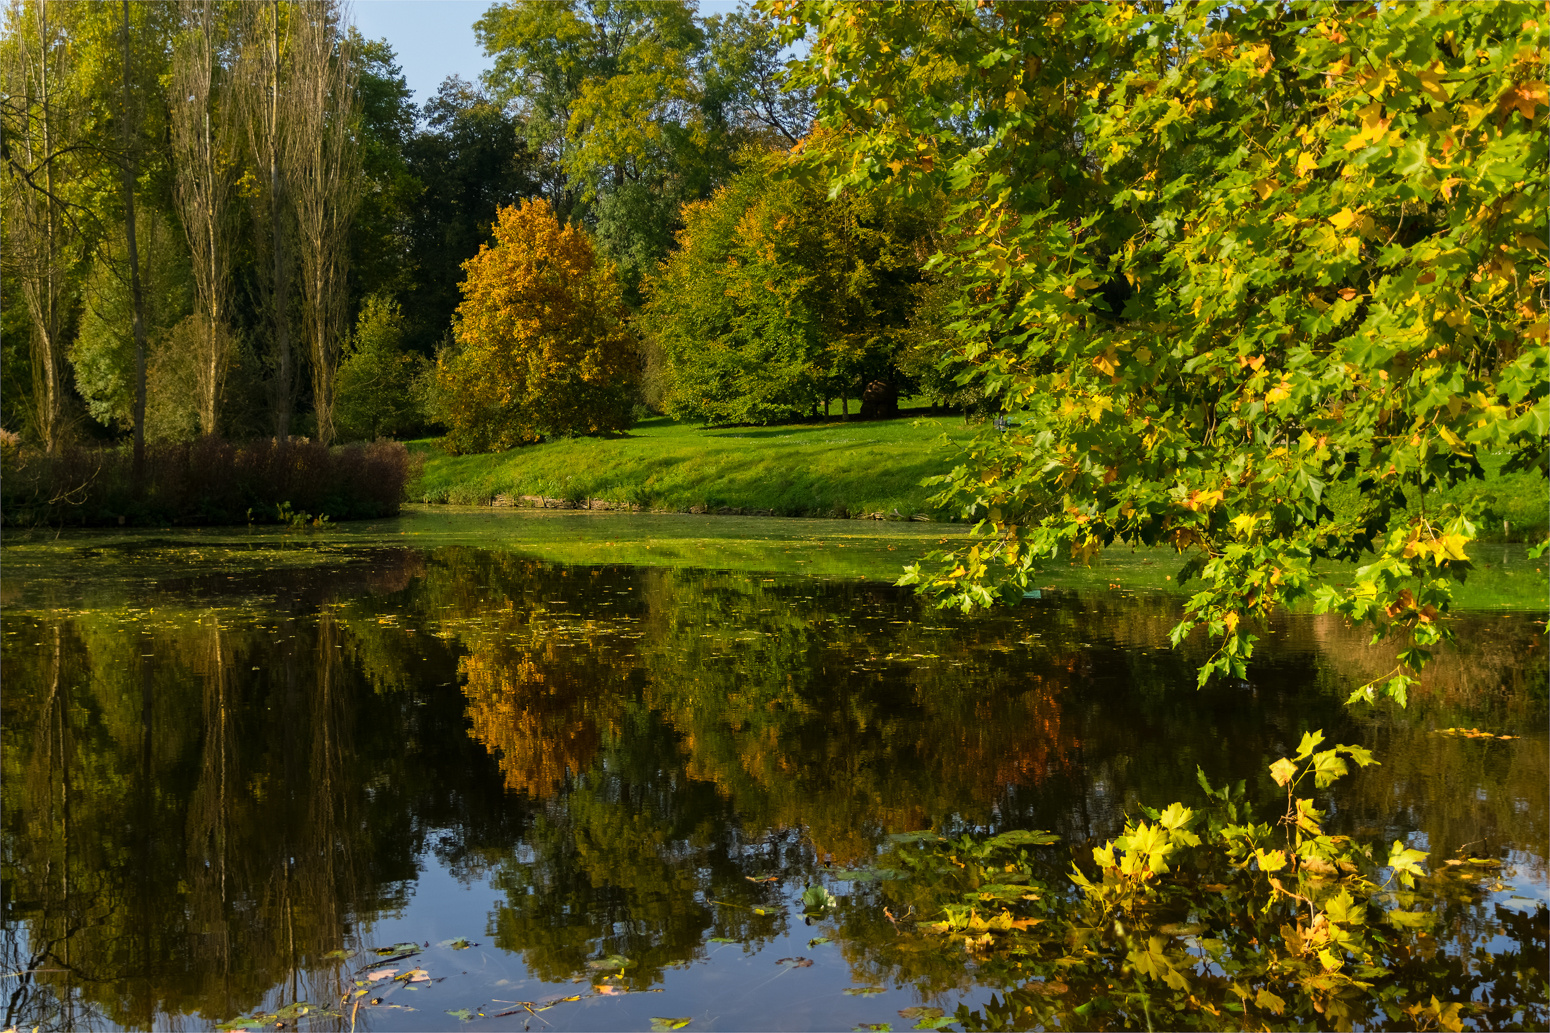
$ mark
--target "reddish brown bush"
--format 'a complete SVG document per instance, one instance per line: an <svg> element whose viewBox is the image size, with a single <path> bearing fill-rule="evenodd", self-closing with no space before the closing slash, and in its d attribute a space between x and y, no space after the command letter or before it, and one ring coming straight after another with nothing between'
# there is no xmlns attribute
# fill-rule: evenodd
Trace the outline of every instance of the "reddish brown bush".
<svg viewBox="0 0 1550 1033"><path fill-rule="evenodd" d="M400 442L379 442L330 448L307 440L264 440L240 446L214 437L192 442L147 445L143 478L136 484L132 475L132 456L127 448L66 447L50 457L38 450L6 448L0 479L0 514L5 522L98 525L135 524L226 524L275 521L283 504L292 512L343 520L397 515L410 472L409 452Z"/></svg>

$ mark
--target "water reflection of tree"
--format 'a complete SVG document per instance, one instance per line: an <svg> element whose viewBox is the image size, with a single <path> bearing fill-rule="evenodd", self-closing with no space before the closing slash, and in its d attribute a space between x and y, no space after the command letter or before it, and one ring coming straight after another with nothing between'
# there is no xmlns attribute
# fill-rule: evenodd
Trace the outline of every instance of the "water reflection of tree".
<svg viewBox="0 0 1550 1033"><path fill-rule="evenodd" d="M382 905L383 884L363 889L355 858L372 854L406 878L415 870L409 850L378 838L362 814L363 787L374 773L353 763L352 738L361 715L359 680L347 677L339 658L339 633L326 614L314 626L295 621L234 631L215 617L176 616L155 622L113 613L28 620L28 633L54 642L53 650L6 646L6 762L25 774L5 781L7 932L16 950L24 938L39 971L14 1003L9 1021L77 1029L96 1021L145 1029L164 1024L167 1014L194 1013L214 1022L278 997L338 1001L341 973L323 955L347 944L352 921Z"/></svg>
<svg viewBox="0 0 1550 1033"><path fill-rule="evenodd" d="M1445 677L1403 713L1347 711L1341 700L1364 659L1342 628L1288 619L1247 682L1194 690L1189 661L1166 648L1176 602L1114 593L1055 594L1021 609L969 619L929 612L887 586L605 566L561 568L504 552L451 547L346 583L335 607L323 582L281 591L262 609L6 614L3 787L6 969L59 968L16 981L10 1021L83 1029L94 1022L144 1026L183 1011L214 1021L288 995L338 998L328 951L357 943L372 915L403 903L420 852L430 850L462 878L489 874L505 897L492 918L497 944L522 953L536 974L562 980L601 955L624 954L642 982L703 954L712 935L756 944L786 928L785 908L766 874L815 882L822 859L866 859L886 833L924 827L1050 827L1073 841L1115 834L1127 808L1195 796L1194 768L1262 787L1264 767L1309 728L1376 747L1385 764L1350 778L1332 821L1345 830L1424 831L1436 849L1543 842L1547 825L1543 739L1486 743L1436 736L1428 728L1490 719L1543 728L1543 632L1509 622L1469 635ZM845 950L861 979L911 979L925 992L966 979L959 959L893 956L892 926L871 912L846 916Z"/></svg>
<svg viewBox="0 0 1550 1033"><path fill-rule="evenodd" d="M798 832L808 854L845 863L870 856L884 833L922 827L1051 827L1073 840L1111 836L1137 803L1194 798L1197 764L1216 781L1242 778L1261 793L1265 766L1313 726L1361 742L1364 718L1343 707L1350 681L1327 673L1342 655L1306 638L1293 618L1248 682L1194 689L1190 661L1168 648L1177 602L1162 596L1128 598L1115 593L1057 594L1020 612L964 621L918 610L913 600L876 585L770 582L746 575L604 567L556 568L516 556L467 550L444 562L434 608L462 642L471 735L498 755L509 788L545 801L544 816L503 871L502 941L525 950L536 969L558 979L600 952L623 952L628 941L608 931L654 899L678 899L678 912L702 913L690 887L671 892L674 834L699 806L707 817L731 811L745 836ZM681 772L678 792L653 811L627 792L606 801L595 788L630 767ZM1488 783L1503 802L1521 799L1532 772L1520 765ZM1404 718L1392 723L1392 752L1402 756L1426 732ZM1428 795L1403 822L1441 814ZM1432 753L1460 749L1459 740L1425 738ZM1492 826L1517 835L1510 814L1491 815ZM679 957L694 956L693 930L685 929ZM1334 818L1349 827L1356 809L1346 804ZM1484 665L1501 674L1505 657Z"/></svg>

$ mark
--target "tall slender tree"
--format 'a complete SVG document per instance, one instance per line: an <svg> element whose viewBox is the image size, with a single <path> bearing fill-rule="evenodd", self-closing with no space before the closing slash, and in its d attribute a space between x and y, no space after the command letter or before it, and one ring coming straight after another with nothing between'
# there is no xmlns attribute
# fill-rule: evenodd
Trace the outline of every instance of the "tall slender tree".
<svg viewBox="0 0 1550 1033"><path fill-rule="evenodd" d="M32 324L31 366L33 419L44 450L54 452L65 434L66 365L65 351L71 304L67 278L79 237L78 226L62 193L61 167L76 149L71 133L73 109L64 88L69 66L67 35L50 0L13 0L5 18L9 40L4 61L6 200L4 207L6 238L4 269L19 284Z"/></svg>
<svg viewBox="0 0 1550 1033"><path fill-rule="evenodd" d="M291 83L287 93L292 128L287 138L297 233L303 331L308 342L317 438L326 445L334 439L333 407L335 378L343 339L347 331L347 285L349 229L361 194L361 157L358 137L360 108L357 96L358 66L348 36L342 30L342 10L336 0L300 0L291 11Z"/></svg>
<svg viewBox="0 0 1550 1033"><path fill-rule="evenodd" d="M133 411L133 478L137 486L143 482L144 463L147 351L144 314L145 304L141 281L135 219L135 201L138 173L138 141L135 134L134 99L130 37L130 9L128 0L121 0L122 28L122 109L120 115L120 158L131 305L131 318L135 352L135 389Z"/></svg>
<svg viewBox="0 0 1550 1033"><path fill-rule="evenodd" d="M276 438L284 442L289 437L294 406L295 366L291 337L291 218L287 208L291 172L284 162L289 154L290 106L281 102L290 85L283 58L288 47L288 21L278 0L247 5L239 63L239 101L255 172L252 209L256 240L261 259L256 264L259 299L269 325L275 376L271 384Z"/></svg>
<svg viewBox="0 0 1550 1033"><path fill-rule="evenodd" d="M220 401L233 352L230 318L236 127L231 78L219 59L225 44L225 26L214 0L181 0L184 31L174 50L172 87L173 143L177 172L175 192L191 254L200 320L196 362L200 430L210 436L218 431Z"/></svg>

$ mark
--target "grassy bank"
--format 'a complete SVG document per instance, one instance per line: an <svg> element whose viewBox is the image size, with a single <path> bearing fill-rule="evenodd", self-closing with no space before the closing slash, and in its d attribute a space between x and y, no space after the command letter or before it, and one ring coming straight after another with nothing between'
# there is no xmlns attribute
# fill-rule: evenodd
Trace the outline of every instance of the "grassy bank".
<svg viewBox="0 0 1550 1033"><path fill-rule="evenodd" d="M921 486L922 479L950 470L960 444L975 433L958 416L909 416L887 421L843 422L756 428L705 429L660 418L643 421L626 435L610 439L587 438L557 441L497 454L448 457L433 440L411 442L410 449L424 457L424 467L408 489L410 500L486 506L498 498L519 503L523 495L577 504L598 498L615 507L672 512L743 512L782 516L940 516L927 501L935 491Z"/></svg>
<svg viewBox="0 0 1550 1033"><path fill-rule="evenodd" d="M705 429L658 418L641 422L627 435L612 439L563 440L497 454L448 457L433 439L410 442L410 450L423 459L423 467L407 490L410 501L489 506L494 501L533 505L545 499L575 507L597 498L612 507L664 512L736 512L778 516L843 517L867 516L952 518L929 505L935 490L920 486L924 478L945 472L955 463L957 447L976 432L959 417L922 413L889 421L824 423L765 428ZM1505 455L1482 456L1487 478L1411 499L1411 508L1436 511L1445 503L1479 499L1486 505L1478 536L1481 541L1540 541L1550 526L1550 501L1544 477L1537 472L1501 474ZM1356 485L1345 483L1331 487L1330 501L1338 511L1355 503Z"/></svg>

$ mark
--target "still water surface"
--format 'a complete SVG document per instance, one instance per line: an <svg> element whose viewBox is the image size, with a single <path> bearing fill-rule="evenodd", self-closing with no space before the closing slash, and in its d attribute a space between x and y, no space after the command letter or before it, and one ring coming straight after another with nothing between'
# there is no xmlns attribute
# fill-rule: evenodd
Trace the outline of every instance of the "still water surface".
<svg viewBox="0 0 1550 1033"><path fill-rule="evenodd" d="M203 1029L234 1020L307 1029L642 1029L687 1017L690 1029L849 1029L863 1022L911 1026L900 1009L979 1007L994 994L968 957L898 931L884 918L889 886L853 876L899 832L1047 828L1076 846L1113 837L1139 805L1198 800L1197 767L1215 783L1244 778L1256 800L1273 800L1266 767L1311 730L1374 749L1380 761L1327 793L1331 829L1385 843L1402 838L1440 860L1465 855L1503 861L1439 934L1439 950L1519 951L1543 971L1550 819L1544 611L1472 611L1455 621L1461 644L1435 665L1409 707L1346 708L1341 701L1392 657L1332 619L1291 613L1273 623L1247 681L1194 689L1195 650L1167 648L1181 599L1162 589L1169 558L1140 556L1061 576L1018 608L968 617L931 610L887 580L943 534L941 527L744 519L418 513L393 521L310 534L234 531L7 538L3 576L3 1027ZM813 885L830 889L840 906L809 921L798 898ZM340 1004L361 979L389 970L358 1008ZM1501 547L1505 578L1545 580ZM1520 1012L1528 1026L1545 1018L1543 997ZM1459 727L1518 738L1461 738Z"/></svg>

